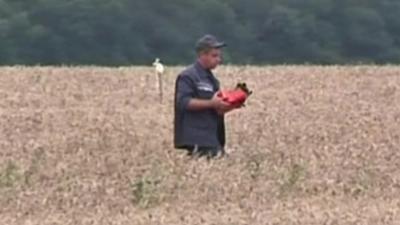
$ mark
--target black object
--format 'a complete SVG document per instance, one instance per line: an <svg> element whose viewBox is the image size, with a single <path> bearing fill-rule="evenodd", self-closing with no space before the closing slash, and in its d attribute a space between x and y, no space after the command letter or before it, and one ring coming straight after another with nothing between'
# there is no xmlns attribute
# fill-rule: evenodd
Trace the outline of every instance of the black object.
<svg viewBox="0 0 400 225"><path fill-rule="evenodd" d="M246 83L244 82L239 82L236 86L236 88L238 88L242 90L248 94L246 95L250 95L254 92L248 89L250 88L248 88Z"/></svg>

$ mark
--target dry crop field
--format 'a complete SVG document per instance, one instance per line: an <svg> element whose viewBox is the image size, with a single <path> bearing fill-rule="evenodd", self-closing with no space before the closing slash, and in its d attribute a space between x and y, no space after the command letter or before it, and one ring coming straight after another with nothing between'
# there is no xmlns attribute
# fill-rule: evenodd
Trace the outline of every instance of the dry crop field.
<svg viewBox="0 0 400 225"><path fill-rule="evenodd" d="M222 66L216 72L224 87L230 87L239 81L246 81L254 93L244 108L227 114L228 157L216 160L192 159L172 147L173 96L175 76L183 67L168 67L164 78L164 102L159 104L156 76L151 67L102 68L98 67L0 67L0 224L5 225L121 225L174 224L257 225L266 224L343 225L352 224L367 225L400 224L400 66L355 66L349 67L285 66L252 67Z"/></svg>

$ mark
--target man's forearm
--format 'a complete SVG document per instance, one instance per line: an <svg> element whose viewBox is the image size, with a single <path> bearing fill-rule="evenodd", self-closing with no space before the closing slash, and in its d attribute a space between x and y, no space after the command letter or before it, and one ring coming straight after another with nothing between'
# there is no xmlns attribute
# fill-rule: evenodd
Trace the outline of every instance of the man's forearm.
<svg viewBox="0 0 400 225"><path fill-rule="evenodd" d="M215 108L212 101L210 100L206 100L193 98L189 100L187 107L188 110L198 111L199 110L211 109Z"/></svg>

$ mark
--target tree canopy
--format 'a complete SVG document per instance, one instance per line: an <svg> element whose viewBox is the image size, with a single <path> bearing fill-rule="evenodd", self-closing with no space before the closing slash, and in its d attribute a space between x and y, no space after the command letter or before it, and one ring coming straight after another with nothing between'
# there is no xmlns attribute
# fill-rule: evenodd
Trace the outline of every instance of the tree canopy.
<svg viewBox="0 0 400 225"><path fill-rule="evenodd" d="M58 65L62 64L123 65L148 64L157 56L166 64L184 64L194 61L194 43L202 34L210 33L227 42L228 46L225 50L225 62L239 64L280 64L284 63L297 64L396 63L400 63L400 0L254 0L168 0L29 0L0 0L0 65L27 64Z"/></svg>

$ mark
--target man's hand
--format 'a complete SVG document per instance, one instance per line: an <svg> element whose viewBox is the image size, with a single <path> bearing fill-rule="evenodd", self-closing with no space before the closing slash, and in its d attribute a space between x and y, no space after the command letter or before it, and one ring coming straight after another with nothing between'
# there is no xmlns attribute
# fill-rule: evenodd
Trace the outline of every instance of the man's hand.
<svg viewBox="0 0 400 225"><path fill-rule="evenodd" d="M222 97L218 96L218 91L213 97L211 100L214 107L218 114L222 115L233 110L233 109L240 108L240 106L234 105L232 105L224 101Z"/></svg>
<svg viewBox="0 0 400 225"><path fill-rule="evenodd" d="M224 101L223 97L219 96L218 95L218 91L210 100L198 99L191 99L188 104L188 109L191 110L197 111L199 110L212 109L216 110L218 114L224 114L234 109L239 108L241 107L237 105L233 105Z"/></svg>
<svg viewBox="0 0 400 225"><path fill-rule="evenodd" d="M225 114L235 109L238 109L244 107L241 105L230 105L228 109L224 110L217 110L217 113L221 115Z"/></svg>
<svg viewBox="0 0 400 225"><path fill-rule="evenodd" d="M211 104L212 106L215 110L220 111L228 110L230 106L230 104L225 102L219 95L218 97L218 93L219 92L215 93L211 100Z"/></svg>
<svg viewBox="0 0 400 225"><path fill-rule="evenodd" d="M191 110L197 111L200 110L213 109L219 111L225 111L229 109L230 105L229 103L224 102L222 98L218 96L217 92L212 98L207 100L203 99L199 99L193 98L189 101L188 105L188 109Z"/></svg>

